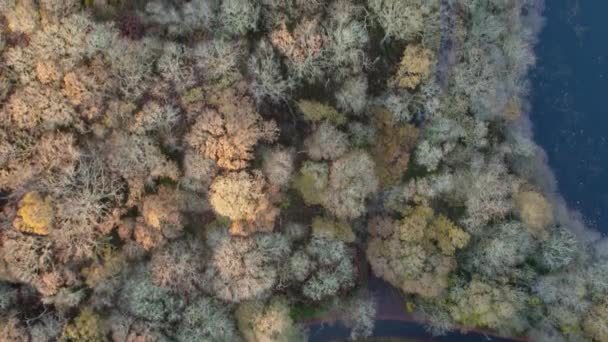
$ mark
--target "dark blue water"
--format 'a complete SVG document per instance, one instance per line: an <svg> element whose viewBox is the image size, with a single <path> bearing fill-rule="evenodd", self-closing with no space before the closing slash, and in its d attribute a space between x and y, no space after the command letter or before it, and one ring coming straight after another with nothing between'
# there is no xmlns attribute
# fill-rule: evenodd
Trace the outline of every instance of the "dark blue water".
<svg viewBox="0 0 608 342"><path fill-rule="evenodd" d="M605 16L608 11L608 1L570 0L547 0L545 14L547 21L536 49L538 64L532 75L531 114L536 142L544 148L548 156L549 165L555 174L559 190L570 207L579 211L589 227L608 233L608 45L608 21Z"/></svg>

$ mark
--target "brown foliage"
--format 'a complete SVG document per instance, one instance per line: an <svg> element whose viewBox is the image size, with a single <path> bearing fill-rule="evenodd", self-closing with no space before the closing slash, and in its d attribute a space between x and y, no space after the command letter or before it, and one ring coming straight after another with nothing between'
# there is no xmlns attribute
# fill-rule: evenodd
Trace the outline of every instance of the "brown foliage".
<svg viewBox="0 0 608 342"><path fill-rule="evenodd" d="M237 170L245 168L253 157L253 149L259 140L271 142L277 137L277 127L274 121L263 121L262 117L256 112L254 104L248 96L242 95L233 90L228 90L211 96L207 100L208 105L202 111L186 137L187 144L204 156L216 161L219 167L231 170Z"/></svg>
<svg viewBox="0 0 608 342"><path fill-rule="evenodd" d="M36 141L31 137L26 135L16 134L5 141L11 145L10 154L6 164L3 168L0 163L0 188L15 189L34 177L43 178L55 172L66 172L70 170L80 155L80 151L75 145L75 140L73 135L68 133L53 132L44 134Z"/></svg>
<svg viewBox="0 0 608 342"><path fill-rule="evenodd" d="M63 92L73 106L78 108L83 118L91 120L100 116L103 112L104 102L108 99L111 92L116 90L118 86L117 81L113 78L107 65L106 66L99 56L91 61L90 65L83 65L66 74L63 79Z"/></svg>
<svg viewBox="0 0 608 342"><path fill-rule="evenodd" d="M373 123L377 130L377 137L372 148L374 158L379 179L383 186L393 185L397 183L403 176L407 169L411 155L419 136L419 131L415 126L408 124L401 124L395 121L393 116L388 110L378 108L374 110L374 118Z"/></svg>
<svg viewBox="0 0 608 342"><path fill-rule="evenodd" d="M183 207L183 199L176 190L164 186L159 188L156 194L145 196L140 207L141 216L138 218L133 231L133 235L136 242L140 244L144 249L148 251L165 244L167 240L172 240L181 236L184 223L184 219L181 211ZM123 235L128 235L128 228L123 228Z"/></svg>
<svg viewBox="0 0 608 342"><path fill-rule="evenodd" d="M17 90L10 98L5 107L0 113L1 125L11 127L28 130L34 130L39 129L48 130L63 126L68 126L74 122L76 115L74 108L67 101L59 90L33 82L33 83Z"/></svg>
<svg viewBox="0 0 608 342"><path fill-rule="evenodd" d="M135 205L144 193L145 184L162 177L177 181L180 173L177 164L166 156L155 141L150 137L132 134L116 133L109 137L105 151L107 156L108 164L111 170L119 174L126 179L129 188L128 205Z"/></svg>
<svg viewBox="0 0 608 342"><path fill-rule="evenodd" d="M318 32L318 21L314 20L305 20L297 25L291 33L284 22L277 28L272 31L270 37L272 43L282 54L286 56L292 61L296 63L302 63L308 59L313 57L321 53L322 49L325 44L326 38Z"/></svg>

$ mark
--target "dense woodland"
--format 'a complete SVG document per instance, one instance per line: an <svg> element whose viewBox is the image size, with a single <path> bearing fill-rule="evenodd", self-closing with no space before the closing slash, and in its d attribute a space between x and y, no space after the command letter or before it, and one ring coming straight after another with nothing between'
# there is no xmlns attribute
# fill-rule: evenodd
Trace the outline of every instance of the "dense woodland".
<svg viewBox="0 0 608 342"><path fill-rule="evenodd" d="M542 23L540 1L531 0L0 0L0 341L146 342L167 341L306 341L306 323L311 317L339 319L352 328L352 339L371 335L378 306L365 281L371 271L404 293L402 306L435 333L473 329L536 341L608 341L608 245L565 208L529 130L527 73L535 62L533 47Z"/></svg>

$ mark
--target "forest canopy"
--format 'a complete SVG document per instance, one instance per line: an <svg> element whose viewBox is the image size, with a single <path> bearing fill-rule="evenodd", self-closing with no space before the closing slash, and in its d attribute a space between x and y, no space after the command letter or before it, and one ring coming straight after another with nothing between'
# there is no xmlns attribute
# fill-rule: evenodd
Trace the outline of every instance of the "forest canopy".
<svg viewBox="0 0 608 342"><path fill-rule="evenodd" d="M562 203L528 127L527 74L535 62L533 48L542 23L542 3L534 0L84 0L0 0L0 341L113 341L117 342L196 341L305 341L311 320L341 321L351 328L351 338L371 336L377 314L383 312L368 278L379 277L401 292L399 307L421 321L432 334L479 329L488 333L540 341L608 341L608 255L606 242L590 231Z"/></svg>

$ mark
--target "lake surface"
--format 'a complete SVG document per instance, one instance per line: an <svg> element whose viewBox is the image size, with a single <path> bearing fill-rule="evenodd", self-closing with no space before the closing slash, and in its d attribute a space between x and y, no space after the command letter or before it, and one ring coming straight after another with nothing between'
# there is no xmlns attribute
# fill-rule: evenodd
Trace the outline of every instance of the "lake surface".
<svg viewBox="0 0 608 342"><path fill-rule="evenodd" d="M531 118L534 128L535 141L546 151L549 164L556 177L559 190L569 207L580 212L588 226L602 231L605 236L608 232L608 45L608 23L605 14L608 10L608 1L546 0L545 16L547 20L536 49L538 60L537 66L531 75L532 84L531 101L532 107Z"/></svg>

